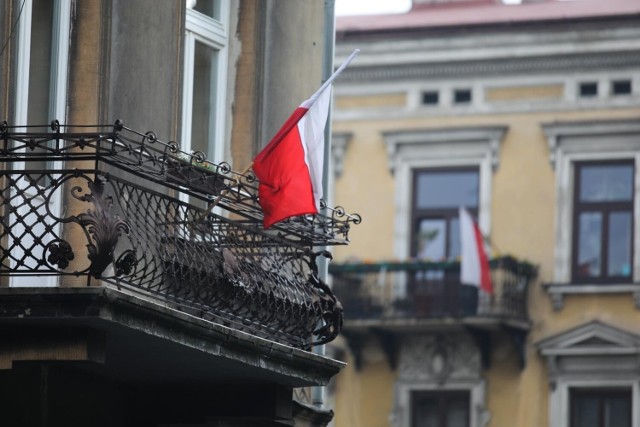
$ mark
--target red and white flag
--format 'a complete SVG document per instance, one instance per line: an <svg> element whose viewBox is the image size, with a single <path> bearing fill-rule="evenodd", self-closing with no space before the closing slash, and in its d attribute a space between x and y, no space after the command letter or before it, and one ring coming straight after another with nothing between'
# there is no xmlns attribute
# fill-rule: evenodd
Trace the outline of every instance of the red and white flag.
<svg viewBox="0 0 640 427"><path fill-rule="evenodd" d="M309 214L317 214L322 193L322 179L324 160L324 134L331 98L331 84L360 51L356 50L347 59L320 88L317 92L298 107L268 144L256 157L253 162L253 170L259 181L259 202L264 213L263 225L265 229L278 222L293 216Z"/></svg>
<svg viewBox="0 0 640 427"><path fill-rule="evenodd" d="M477 224L466 209L461 207L459 211L459 219L461 246L461 283L477 286L484 291L490 294L494 292L493 291L487 254L485 253L484 240L482 234Z"/></svg>

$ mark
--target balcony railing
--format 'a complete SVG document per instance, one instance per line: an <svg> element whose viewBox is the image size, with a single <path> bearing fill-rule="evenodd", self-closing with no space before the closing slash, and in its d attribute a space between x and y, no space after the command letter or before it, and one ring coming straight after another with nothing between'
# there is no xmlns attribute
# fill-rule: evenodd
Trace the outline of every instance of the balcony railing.
<svg viewBox="0 0 640 427"><path fill-rule="evenodd" d="M233 172L227 164L210 164L201 153L187 153L180 150L177 143L160 141L152 132L141 134L126 128L118 121L114 126L66 127L53 122L50 128L2 126L0 138L0 184L2 193L0 235L0 277L4 286L39 286L49 275L55 284L82 283L115 286L144 294L172 307L220 324L290 345L305 348L332 340L338 334L342 321L342 308L331 291L318 277L315 246L347 244L350 225L360 221L359 216L345 214L341 208L324 208L325 214L299 217L280 223L265 232L262 226L262 213L257 202L257 183L253 174Z"/></svg>
<svg viewBox="0 0 640 427"><path fill-rule="evenodd" d="M490 295L480 291L474 286L460 284L460 264L456 262L417 262L361 263L332 264L329 270L333 278L333 290L343 303L346 319L424 319L482 317L504 319L519 321L527 321L527 290L529 282L536 276L536 270L531 264L520 262L510 257L505 257L491 260L490 267L494 292Z"/></svg>

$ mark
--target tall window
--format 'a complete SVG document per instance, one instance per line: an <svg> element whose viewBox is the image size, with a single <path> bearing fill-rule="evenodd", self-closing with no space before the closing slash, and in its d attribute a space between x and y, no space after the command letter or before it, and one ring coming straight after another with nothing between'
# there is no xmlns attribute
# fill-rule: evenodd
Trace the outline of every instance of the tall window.
<svg viewBox="0 0 640 427"><path fill-rule="evenodd" d="M182 134L182 147L188 151L203 152L209 160L217 162L222 161L224 132L224 107L226 95L226 75L228 32L228 0L187 0L185 46L185 65Z"/></svg>
<svg viewBox="0 0 640 427"><path fill-rule="evenodd" d="M630 389L570 389L570 396L571 405L570 414L570 427L631 427L632 410L631 397L632 393Z"/></svg>
<svg viewBox="0 0 640 427"><path fill-rule="evenodd" d="M417 391L412 393L411 400L411 427L467 427L470 425L469 396L469 392L465 391L445 391L435 392Z"/></svg>
<svg viewBox="0 0 640 427"><path fill-rule="evenodd" d="M633 274L633 256L632 252L634 193L634 161L610 161L608 162L579 162L575 164L574 220L573 265L574 282L585 283L631 282Z"/></svg>
<svg viewBox="0 0 640 427"><path fill-rule="evenodd" d="M479 191L479 168L448 168L446 169L424 169L414 171L414 187L412 221L413 233L412 252L417 258L436 261L447 259L454 259L460 255L460 245L458 216L460 207L465 207L474 215L478 215Z"/></svg>
<svg viewBox="0 0 640 427"><path fill-rule="evenodd" d="M26 0L22 8L18 37L18 68L17 73L14 123L18 125L48 125L52 119L58 119L64 122L65 116L65 106L70 14L70 0ZM48 185L42 176L32 175L29 179L40 185ZM43 161L33 161L30 166L36 169L44 169L47 163Z"/></svg>
<svg viewBox="0 0 640 427"><path fill-rule="evenodd" d="M17 29L16 86L13 122L17 125L48 125L52 119L58 119L64 124L66 109L68 52L69 46L72 0L24 0ZM12 254L15 265L36 266L43 258L42 247L34 241L34 236L39 236L40 241L45 245L58 233L59 224L54 224L52 218L59 216L61 201L59 192L46 197L47 188L52 184L48 175L38 172L24 176L12 191L19 192L30 202L23 204L10 214L10 220L20 243ZM55 276L43 277L36 281L26 276L14 276L10 282L10 286L53 286L57 284ZM19 163L15 164L16 169L29 169L36 170L61 168L42 160L33 160L27 163ZM54 214L46 217L52 222L45 225L42 220L45 210ZM47 151L43 146L33 152Z"/></svg>

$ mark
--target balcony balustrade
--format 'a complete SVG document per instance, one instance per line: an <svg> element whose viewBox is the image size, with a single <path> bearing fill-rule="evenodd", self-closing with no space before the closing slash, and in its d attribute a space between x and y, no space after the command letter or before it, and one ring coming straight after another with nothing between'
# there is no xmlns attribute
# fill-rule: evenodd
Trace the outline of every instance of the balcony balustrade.
<svg viewBox="0 0 640 427"><path fill-rule="evenodd" d="M518 261L510 257L500 257L489 262L494 292L490 294L479 291L477 287L460 284L460 262L420 262L358 263L332 264L329 270L333 278L333 290L343 303L346 321L380 322L425 319L493 319L520 324L528 323L527 306L527 291L529 283L536 276L536 269L530 264Z"/></svg>
<svg viewBox="0 0 640 427"><path fill-rule="evenodd" d="M114 126L71 127L52 122L50 127L14 127L4 123L0 130L0 184L2 196L0 234L0 285L5 286L106 286L119 289L228 327L296 347L305 348L330 341L339 333L342 322L342 307L329 288L319 279L316 258L328 254L315 248L348 243L349 226L360 221L359 216L346 214L343 209L324 207L322 214L292 218L264 231L262 224L262 213L257 201L257 182L252 174L234 172L226 163L216 164L208 162L202 153L186 153L174 142L162 142L151 132L141 134L125 127L119 120Z"/></svg>

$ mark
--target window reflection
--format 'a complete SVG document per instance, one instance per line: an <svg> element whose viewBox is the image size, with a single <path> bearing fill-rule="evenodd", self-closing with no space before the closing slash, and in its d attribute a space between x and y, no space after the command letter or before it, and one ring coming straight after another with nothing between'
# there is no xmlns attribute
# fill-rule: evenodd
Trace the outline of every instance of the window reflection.
<svg viewBox="0 0 640 427"><path fill-rule="evenodd" d="M416 239L412 243L412 254L421 259L436 261L455 259L460 256L460 243L458 217L460 207L466 207L473 215L477 215L479 195L479 173L476 168L470 169L453 168L444 170L434 170L428 169L416 171L414 180L413 235Z"/></svg>
<svg viewBox="0 0 640 427"><path fill-rule="evenodd" d="M573 278L578 282L587 283L627 283L632 281L633 273L633 239L634 186L635 168L633 161L620 161L576 162L575 176L576 194L574 204Z"/></svg>
<svg viewBox="0 0 640 427"><path fill-rule="evenodd" d="M579 220L578 269L579 275L585 277L596 277L600 275L601 257L601 245L600 247L602 228L602 219L600 213L582 213Z"/></svg>
<svg viewBox="0 0 640 427"><path fill-rule="evenodd" d="M633 167L630 165L595 165L582 167L580 173L580 200L584 202L595 202L623 200L631 200L633 196Z"/></svg>

